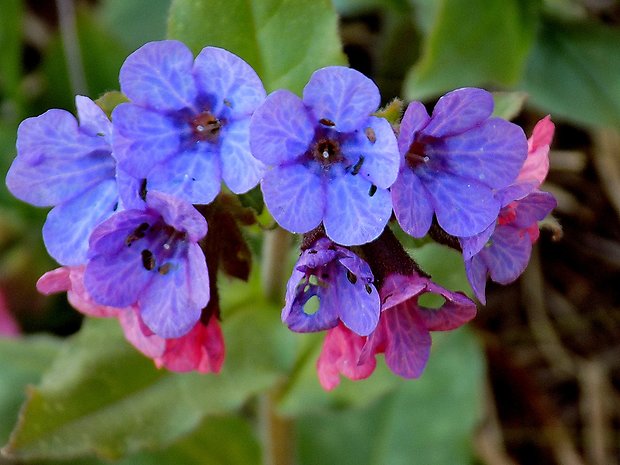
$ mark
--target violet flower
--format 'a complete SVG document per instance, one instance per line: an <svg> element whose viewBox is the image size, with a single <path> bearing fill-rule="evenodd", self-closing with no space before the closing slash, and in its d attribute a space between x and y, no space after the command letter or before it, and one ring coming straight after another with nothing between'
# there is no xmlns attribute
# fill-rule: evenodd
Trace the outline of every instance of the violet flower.
<svg viewBox="0 0 620 465"><path fill-rule="evenodd" d="M539 231L537 222L544 219L558 204L551 193L541 192L538 188L545 178L549 168L548 152L555 126L547 116L534 127L533 136L528 141L528 156L514 184L499 191L496 195L502 206L497 221L493 223L481 233L475 236L459 239L463 252L466 274L476 296L482 303L486 303L485 290L487 277L500 284L508 284L518 278L524 271L529 261L533 243L538 239Z"/></svg>
<svg viewBox="0 0 620 465"><path fill-rule="evenodd" d="M439 99L430 118L421 102L412 102L408 107L402 120L398 142L401 155L404 157L398 178L391 190L395 213L399 223L406 232L415 237L422 237L427 233L435 216L439 224L448 234L459 237L472 236L481 232L496 220L502 203L494 196L496 191L510 185L516 179L527 153L527 140L520 127L507 121L492 117L493 101L491 94L481 89L463 88L448 93Z"/></svg>
<svg viewBox="0 0 620 465"><path fill-rule="evenodd" d="M132 102L119 105L113 112L114 130L114 150L122 168L137 179L146 179L147 190L155 190L176 196L194 204L209 204L220 191L222 179L234 193L246 192L257 184L263 172L263 164L251 156L249 145L249 120L254 110L265 99L265 91L259 77L245 61L226 50L214 47L205 47L194 60L192 52L180 41L167 40L145 44L127 58L120 71L121 90Z"/></svg>
<svg viewBox="0 0 620 465"><path fill-rule="evenodd" d="M207 222L192 206L178 199L150 190L146 196L146 206L144 210L126 210L116 214L96 228L90 239L89 261L84 274L84 283L88 292L97 304L122 308L134 305L138 307L141 319L152 332L163 338L177 338L187 333L196 323L209 300L209 279L204 255L197 242L207 234Z"/></svg>
<svg viewBox="0 0 620 465"><path fill-rule="evenodd" d="M79 123L71 113L58 109L49 110L40 116L26 119L19 125L17 137L17 155L7 174L6 183L11 193L20 199L36 206L53 206L43 227L43 238L50 255L63 265L78 265L86 262L89 237L94 228L119 208L119 196L115 177L116 163L111 154L111 123L101 109L87 97L77 96L76 101Z"/></svg>
<svg viewBox="0 0 620 465"><path fill-rule="evenodd" d="M269 95L252 117L250 128L250 142L253 155L273 168L264 175L261 185L265 202L274 219L284 228L295 233L307 233L323 222L327 236L335 242L344 245L356 245L371 241L380 234L391 215L392 203L388 189L396 179L399 165L399 157L395 135L388 121L371 115L380 103L379 91L372 81L353 69L335 66L320 69L313 73L303 92L303 100L287 90L278 90Z"/></svg>
<svg viewBox="0 0 620 465"><path fill-rule="evenodd" d="M373 275L367 263L350 251L333 243L328 238L320 238L309 248L303 251L287 284L286 302L282 312L282 320L291 330L299 332L313 332L334 328L340 320L347 327L359 335L369 335L378 323L380 305L378 293L373 284ZM312 314L306 313L304 308L310 299L317 296L319 308Z"/></svg>

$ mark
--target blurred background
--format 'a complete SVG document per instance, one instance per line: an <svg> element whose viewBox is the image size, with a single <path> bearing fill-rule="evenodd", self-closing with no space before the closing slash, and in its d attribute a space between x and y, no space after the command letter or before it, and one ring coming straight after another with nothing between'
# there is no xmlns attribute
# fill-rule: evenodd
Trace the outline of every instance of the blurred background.
<svg viewBox="0 0 620 465"><path fill-rule="evenodd" d="M290 362L286 392L279 400L279 414L295 420L297 461L306 464L472 464L611 465L620 463L620 1L609 0L333 0L339 18L338 29L349 64L377 81L386 103L396 96L432 104L442 93L461 86L480 86L496 92L499 109L530 133L536 121L550 113L557 128L550 154L550 174L542 188L555 194L559 207L545 224L525 275L506 288L489 284L487 304L468 330L448 339L437 338L427 373L420 380L403 383L379 372L374 382L353 387L346 383L331 394L321 394L313 372L317 349L305 350L305 360ZM170 0L0 0L0 170L5 174L15 154L16 129L20 121L55 107L74 111L74 94L96 97L118 88L118 71L126 56L145 42L165 38ZM41 229L46 213L14 199L0 183L0 331L5 339L0 344L0 443L5 445L15 424L27 383L37 383L64 340L79 330L83 318L67 305L65 296L46 297L36 294L35 281L55 265L42 246ZM185 443L172 442L166 452L140 452L141 446L126 450L143 455L126 458L124 463L260 463L257 432L236 423L252 417L257 408L249 396L219 419L219 433L214 433L205 419L200 428L178 434ZM461 267L458 257L437 248L424 247L411 253L439 279L464 289L463 276L450 270ZM198 447L221 447L229 439L213 437L242 434L246 445L243 451L212 457ZM23 459L40 463L64 455L39 453ZM99 463L98 459L80 458L80 463ZM67 452L64 463L79 463ZM22 462L0 458L0 464Z"/></svg>

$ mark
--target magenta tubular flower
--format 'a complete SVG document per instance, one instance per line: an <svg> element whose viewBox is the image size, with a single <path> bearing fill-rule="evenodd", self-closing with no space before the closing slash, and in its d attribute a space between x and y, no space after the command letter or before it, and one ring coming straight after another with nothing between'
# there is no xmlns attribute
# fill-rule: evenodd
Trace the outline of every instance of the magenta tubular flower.
<svg viewBox="0 0 620 465"><path fill-rule="evenodd" d="M253 116L250 125L250 142L253 155L271 167L262 180L261 185L266 205L278 223L291 232L304 233L316 228L322 221L328 237L338 244L355 245L371 241L380 234L390 217L392 205L388 189L396 179L399 165L399 155L395 136L390 125L385 119L371 116L380 103L379 91L372 81L355 70L343 67L327 67L314 72L303 92L303 100L285 89L271 93Z"/></svg>
<svg viewBox="0 0 620 465"><path fill-rule="evenodd" d="M430 353L431 343L430 331L443 331L455 329L470 321L476 314L476 307L474 302L460 292L452 292L434 283L429 279L415 274L407 276L395 274L387 277L380 290L382 303L380 320L376 330L369 336L360 356L360 362L365 363L367 358L379 353L385 353L385 359L388 366L395 374L405 378L417 378L422 374ZM422 307L418 302L419 297L427 292L444 297L445 303L439 308L435 309Z"/></svg>
<svg viewBox="0 0 620 465"><path fill-rule="evenodd" d="M412 102L408 107L402 120L398 142L400 153L404 157L398 178L391 190L394 210L399 223L406 232L415 237L422 237L429 231L434 214L442 229L452 236L466 237L478 234L496 220L502 203L495 197L495 192L510 185L516 178L527 154L527 140L520 127L507 121L492 117L493 101L491 94L481 89L464 88L450 92L439 99L430 118L421 102Z"/></svg>
<svg viewBox="0 0 620 465"><path fill-rule="evenodd" d="M43 229L44 242L51 256L63 265L79 265L87 260L88 239L94 228L117 210L119 205L119 196L115 177L116 163L111 154L111 123L100 108L87 97L77 96L76 101L79 123L71 113L57 109L50 110L40 116L26 119L19 126L17 138L17 156L9 170L6 180L8 189L18 198L36 206L52 206Z"/></svg>
<svg viewBox="0 0 620 465"><path fill-rule="evenodd" d="M211 317L206 325L200 319L188 333L178 338L165 339L153 333L141 319L139 309L134 306L125 308L108 307L96 303L84 288L84 266L62 267L46 273L37 281L37 290L46 295L66 291L68 299L72 306L85 315L103 318L118 318L126 339L146 356L153 359L157 367L162 367L175 372L197 371L201 373L218 373L221 369L224 360L225 350L223 336L217 319Z"/></svg>
<svg viewBox="0 0 620 465"><path fill-rule="evenodd" d="M191 51L182 42L167 40L147 43L127 58L120 71L121 90L132 102L119 105L113 112L114 130L114 150L121 167L134 177L147 180L147 190L155 190L176 196L194 204L206 204L212 201L220 191L222 179L234 193L246 192L257 184L264 170L263 164L251 156L249 145L249 123L251 115L264 99L266 94L259 77L245 61L228 51L214 47L205 47L195 59Z"/></svg>
<svg viewBox="0 0 620 465"><path fill-rule="evenodd" d="M508 284L518 278L527 266L531 253L532 245L539 237L538 221L542 220L558 205L553 195L537 190L547 175L549 165L548 152L555 127L548 116L539 122L534 129L532 137L528 141L528 156L514 184L499 191L496 195L502 206L497 221L493 223L481 233L473 237L459 238L462 249L468 279L477 298L484 304L486 300L485 293L486 281L488 277L499 284Z"/></svg>
<svg viewBox="0 0 620 465"><path fill-rule="evenodd" d="M209 301L209 279L204 255L197 242L207 234L207 222L191 205L173 197L150 190L146 197L146 206L144 210L126 210L116 214L96 228L90 239L89 259L84 276L84 283L88 292L98 304L122 308L137 305L141 318L149 329L162 338L177 338L189 332L199 319L202 311Z"/></svg>
<svg viewBox="0 0 620 465"><path fill-rule="evenodd" d="M337 326L339 321L358 335L369 335L375 328L379 318L380 303L378 294L373 284L373 276L367 263L348 250L333 243L326 238L320 238L309 248L302 253L287 284L286 302L282 312L282 320L291 330L299 332L313 332L325 330ZM318 310L311 314L305 312L304 308L310 299L316 296L319 302Z"/></svg>

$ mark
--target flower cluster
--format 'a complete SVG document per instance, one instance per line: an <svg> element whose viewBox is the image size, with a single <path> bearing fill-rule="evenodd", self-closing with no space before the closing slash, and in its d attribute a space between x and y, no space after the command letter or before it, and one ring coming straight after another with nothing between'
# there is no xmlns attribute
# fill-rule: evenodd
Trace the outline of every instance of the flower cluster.
<svg viewBox="0 0 620 465"><path fill-rule="evenodd" d="M50 254L63 266L42 276L37 286L43 294L66 291L71 304L86 315L118 318L127 339L158 365L176 371L219 372L224 354L216 283L218 271L247 279L249 263L229 250L248 251L230 193L243 194L259 185L266 207L280 227L303 236L300 255L287 286L282 320L293 332L328 331L318 364L319 378L326 390L337 386L340 374L352 379L366 378L375 369L375 355L383 352L389 369L401 376L414 379L422 373L430 352L430 331L451 330L474 318L477 306L465 294L440 287L409 256L391 230L390 221L415 238L429 235L462 251L468 279L477 298L484 303L487 277L502 284L516 279L525 267L541 221L555 206L554 198L538 189L546 175L553 125L548 118L540 122L529 142L516 124L492 116L494 99L486 90L460 88L440 98L430 116L421 102L411 102L398 126L378 114L381 97L374 82L354 69L337 66L315 70L300 97L282 88L268 95L255 71L238 56L217 47L206 47L196 56L180 41L149 42L129 56L120 70L120 88L127 100L112 111L110 118L88 97L76 97L78 118L63 110L52 110L23 122L18 129L17 155L6 178L13 195L34 205L51 207L42 235ZM424 308L419 298L429 292L444 299L440 308Z"/></svg>

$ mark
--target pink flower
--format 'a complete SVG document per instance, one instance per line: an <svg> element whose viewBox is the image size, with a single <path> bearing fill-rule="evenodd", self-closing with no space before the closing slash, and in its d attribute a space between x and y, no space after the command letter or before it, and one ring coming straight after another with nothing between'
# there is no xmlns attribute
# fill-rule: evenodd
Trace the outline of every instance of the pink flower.
<svg viewBox="0 0 620 465"><path fill-rule="evenodd" d="M143 323L137 307L117 308L96 304L85 289L83 284L84 266L62 267L45 273L37 283L37 290L46 295L66 291L68 300L72 306L85 315L106 318L118 318L126 339L146 356L153 359L158 368L162 367L175 372L197 371L201 373L220 372L224 360L225 348L221 328L216 318L209 318L206 326L200 319L189 332L182 337L166 339L156 335Z"/></svg>

